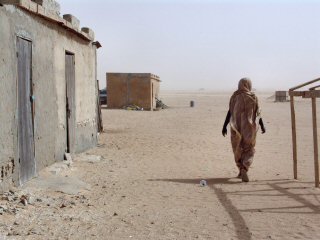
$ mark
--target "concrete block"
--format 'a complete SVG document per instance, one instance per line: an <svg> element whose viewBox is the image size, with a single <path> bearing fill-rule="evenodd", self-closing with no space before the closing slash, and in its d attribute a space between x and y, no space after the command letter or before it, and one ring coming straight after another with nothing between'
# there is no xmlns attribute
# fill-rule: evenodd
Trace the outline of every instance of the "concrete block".
<svg viewBox="0 0 320 240"><path fill-rule="evenodd" d="M0 0L0 3L3 4L7 4L10 5L8 4L15 5L19 5L21 1L22 0Z"/></svg>
<svg viewBox="0 0 320 240"><path fill-rule="evenodd" d="M30 9L30 5L31 1L29 0L20 0L19 6L28 10Z"/></svg>
<svg viewBox="0 0 320 240"><path fill-rule="evenodd" d="M64 19L63 18L63 23L65 26L66 27L72 30L80 33L82 32L79 32L79 29L72 25L73 24L68 21Z"/></svg>
<svg viewBox="0 0 320 240"><path fill-rule="evenodd" d="M42 6L46 9L53 12L59 16L60 16L60 12L61 8L59 3L57 1L53 0L43 0L43 2Z"/></svg>
<svg viewBox="0 0 320 240"><path fill-rule="evenodd" d="M0 0L0 4L9 5L16 5L24 8L29 10L30 4L31 1L29 0Z"/></svg>
<svg viewBox="0 0 320 240"><path fill-rule="evenodd" d="M68 28L72 28L73 27L71 23L68 21L64 19L63 20L63 24Z"/></svg>
<svg viewBox="0 0 320 240"><path fill-rule="evenodd" d="M54 0L31 0L33 1L39 5L41 5L45 10L53 12L58 15L60 15L60 4Z"/></svg>
<svg viewBox="0 0 320 240"><path fill-rule="evenodd" d="M91 29L87 27L84 27L80 30L83 32L87 34L91 40L94 40L95 36L94 31Z"/></svg>
<svg viewBox="0 0 320 240"><path fill-rule="evenodd" d="M45 15L46 17L51 19L52 20L56 22L63 23L64 23L64 19L63 19L58 15L54 12L50 11L46 11L45 9Z"/></svg>
<svg viewBox="0 0 320 240"><path fill-rule="evenodd" d="M81 31L78 33L82 36L81 37L89 41L93 41L93 39L86 33Z"/></svg>
<svg viewBox="0 0 320 240"><path fill-rule="evenodd" d="M37 13L40 15L44 16L45 15L45 11L44 7L40 6L42 5L37 5Z"/></svg>
<svg viewBox="0 0 320 240"><path fill-rule="evenodd" d="M37 8L38 4L32 1L30 1L29 4L29 10L32 12L37 13L38 8L37 10Z"/></svg>
<svg viewBox="0 0 320 240"><path fill-rule="evenodd" d="M78 31L80 26L80 21L74 16L70 14L65 14L64 16L63 14L63 19L64 19L70 23L72 24L73 28L77 29Z"/></svg>
<svg viewBox="0 0 320 240"><path fill-rule="evenodd" d="M40 5L44 4L43 3L43 0L31 0L34 2Z"/></svg>
<svg viewBox="0 0 320 240"><path fill-rule="evenodd" d="M80 29L77 28L68 21L64 19L61 20L63 20L62 25L63 23L64 27L74 32L79 36L77 37L80 37L88 41L92 41L88 34L84 32L78 30Z"/></svg>

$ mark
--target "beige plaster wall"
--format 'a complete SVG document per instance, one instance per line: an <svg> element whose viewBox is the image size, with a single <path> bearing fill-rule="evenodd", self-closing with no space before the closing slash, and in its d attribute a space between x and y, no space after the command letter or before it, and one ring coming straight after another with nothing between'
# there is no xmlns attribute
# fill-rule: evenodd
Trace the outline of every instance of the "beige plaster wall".
<svg viewBox="0 0 320 240"><path fill-rule="evenodd" d="M16 43L17 35L32 41L32 76L34 85L35 105L35 148L37 171L57 161L62 160L66 147L66 97L65 68L65 52L69 51L75 53L75 69L76 87L75 91L76 105L76 136L75 151L79 152L96 145L97 141L96 112L96 80L95 53L96 49L91 42L82 39L57 25L17 7L12 5L4 5L0 10L0 94L1 98L0 105L0 149L0 171L3 166L11 165L15 165L11 175L6 178L0 178L0 186L4 187L14 180L17 184L19 170L17 146L17 70Z"/></svg>

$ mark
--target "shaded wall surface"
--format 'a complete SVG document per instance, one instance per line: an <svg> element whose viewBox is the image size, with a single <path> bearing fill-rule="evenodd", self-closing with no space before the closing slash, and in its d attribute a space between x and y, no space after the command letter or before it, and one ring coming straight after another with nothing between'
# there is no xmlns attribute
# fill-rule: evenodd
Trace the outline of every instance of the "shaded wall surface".
<svg viewBox="0 0 320 240"><path fill-rule="evenodd" d="M37 172L43 168L63 159L67 144L66 118L67 120L66 105L65 54L69 52L75 55L75 106L72 110L75 117L75 129L74 144L71 148L71 152L80 152L96 145L97 141L96 111L97 107L96 74L96 47L92 43L87 33L82 33L57 15L57 13L46 12L48 19L42 17L35 12L41 10L41 5L25 0L22 7L17 5L7 4L0 6L0 109L0 168L2 172L0 180L0 191L5 189L12 184L19 185L18 134L18 121L17 62L17 37L22 38L32 42L32 73L33 93L35 97L34 110L34 126L35 160ZM48 20L50 18L61 21L60 25ZM69 27L63 28L62 23ZM45 14L44 8L41 14ZM0 1L4 3L11 1Z"/></svg>
<svg viewBox="0 0 320 240"><path fill-rule="evenodd" d="M122 108L129 105L136 105L145 109L146 110L153 110L156 106L155 101L155 97L159 95L160 82L159 77L149 73L107 73L107 98L108 108L113 109L117 109Z"/></svg>

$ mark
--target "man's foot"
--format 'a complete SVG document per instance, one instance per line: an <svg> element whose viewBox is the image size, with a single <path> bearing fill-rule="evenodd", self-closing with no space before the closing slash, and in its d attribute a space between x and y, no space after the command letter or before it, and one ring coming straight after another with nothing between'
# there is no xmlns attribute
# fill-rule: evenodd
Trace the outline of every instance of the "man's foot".
<svg viewBox="0 0 320 240"><path fill-rule="evenodd" d="M249 182L249 178L246 170L245 169L241 169L241 174L242 182Z"/></svg>
<svg viewBox="0 0 320 240"><path fill-rule="evenodd" d="M239 171L239 175L238 173L237 178L241 179L242 178L241 171Z"/></svg>

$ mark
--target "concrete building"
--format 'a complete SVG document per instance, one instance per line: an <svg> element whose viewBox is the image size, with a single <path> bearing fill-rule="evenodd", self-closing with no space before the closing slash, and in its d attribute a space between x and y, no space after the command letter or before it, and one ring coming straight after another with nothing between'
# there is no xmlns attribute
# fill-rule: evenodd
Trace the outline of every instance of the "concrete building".
<svg viewBox="0 0 320 240"><path fill-rule="evenodd" d="M60 5L53 0L0 0L0 113L0 191L6 189L11 185L20 185L37 175L40 170L58 161L63 160L65 152L78 153L96 145L97 141L97 104L96 49L101 45L94 41L94 32L88 28L79 28L80 22L70 14L60 17Z"/></svg>
<svg viewBox="0 0 320 240"><path fill-rule="evenodd" d="M129 105L136 105L146 110L152 110L156 108L156 98L159 98L160 82L161 82L159 77L153 74L149 73L107 73L107 104L108 108L113 109L117 109L122 108Z"/></svg>

